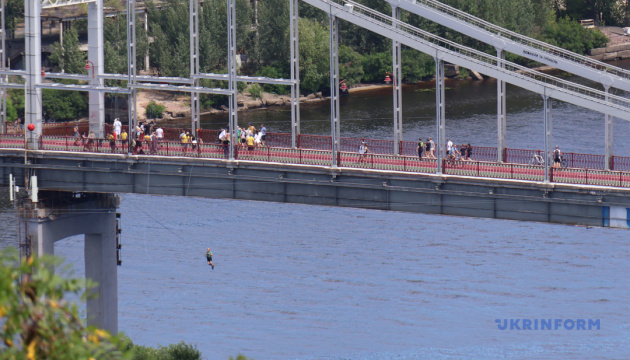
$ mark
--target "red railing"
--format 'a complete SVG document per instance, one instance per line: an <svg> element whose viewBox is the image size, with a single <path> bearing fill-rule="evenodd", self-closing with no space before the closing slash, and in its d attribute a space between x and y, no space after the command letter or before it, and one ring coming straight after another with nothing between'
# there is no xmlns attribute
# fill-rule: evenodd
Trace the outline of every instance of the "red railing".
<svg viewBox="0 0 630 360"><path fill-rule="evenodd" d="M25 148L25 138L24 134L4 134L0 133L0 148Z"/></svg>
<svg viewBox="0 0 630 360"><path fill-rule="evenodd" d="M488 147L474 147L472 157L476 160L462 161L443 160L443 174L454 175L536 181L544 181L545 166L527 164L535 154L543 156L543 152L539 150L506 149L505 156L507 161L503 163L495 163L496 149ZM401 149L403 153L412 152L410 156L400 156L388 154L381 154L374 151L394 144L385 140L366 140L372 152L361 155L353 147L360 143L361 139L343 138L346 147L353 148L349 151L340 151L337 155L338 166L381 170L426 173L435 173L437 166L436 160L426 159L418 159L416 151L417 143L411 142L401 142ZM332 156L329 149L307 149L303 146L329 147L330 136L300 135L298 139L303 148L291 149L288 145L247 148L239 145L235 147L235 155L237 159L245 160L328 166L332 163ZM554 182L623 187L630 187L630 171L607 171L601 169L604 159L602 155L567 153L563 156L568 162L568 168L550 168L550 180ZM228 156L229 148L215 143L218 131L212 130L199 130L199 144L183 144L178 141L142 142L134 149L134 154L142 155L187 156L224 159ZM103 139L77 139L72 136L45 136L41 138L41 149L46 150L75 151L86 151L104 153L127 153L127 144L120 140L113 142ZM0 146L24 148L24 136L0 134ZM267 144L277 143L290 145L290 134L268 133ZM630 168L630 157L613 157L611 164L618 168ZM170 129L173 134L181 133L180 129ZM479 158L489 158L489 161L483 161Z"/></svg>

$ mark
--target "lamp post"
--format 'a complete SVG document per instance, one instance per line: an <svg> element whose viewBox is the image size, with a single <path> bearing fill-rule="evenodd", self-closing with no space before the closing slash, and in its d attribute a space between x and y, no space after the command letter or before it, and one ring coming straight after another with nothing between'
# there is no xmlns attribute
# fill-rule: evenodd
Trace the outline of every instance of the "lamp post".
<svg viewBox="0 0 630 360"><path fill-rule="evenodd" d="M386 76L384 80L386 84L394 83L393 84L395 88L396 86L395 78L394 74L390 73L391 72L386 72Z"/></svg>
<svg viewBox="0 0 630 360"><path fill-rule="evenodd" d="M95 76L94 71L94 67L95 67L93 62L89 60L86 60L86 64L84 68L84 69L89 70L91 69L92 71L92 78L96 77Z"/></svg>

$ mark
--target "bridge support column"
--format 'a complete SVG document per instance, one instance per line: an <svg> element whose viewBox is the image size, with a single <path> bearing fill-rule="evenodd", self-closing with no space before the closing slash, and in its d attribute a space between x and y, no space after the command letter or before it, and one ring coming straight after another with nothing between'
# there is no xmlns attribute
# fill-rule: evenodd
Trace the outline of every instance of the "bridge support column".
<svg viewBox="0 0 630 360"><path fill-rule="evenodd" d="M550 170L552 163L553 159L552 152L553 141L552 130L552 116L551 112L552 108L552 98L547 95L546 94L547 89L545 87L545 93L543 96L544 104L544 119L545 135L544 137L545 153L544 157L545 161L545 171L544 182L550 182Z"/></svg>
<svg viewBox="0 0 630 360"><path fill-rule="evenodd" d="M229 160L235 160L235 147L237 138L238 116L237 112L238 108L237 99L237 83L236 78L237 74L236 63L236 31L235 0L227 0L228 4L227 18L228 46L228 71L229 77L228 81L230 94L229 97L229 125L230 141Z"/></svg>
<svg viewBox="0 0 630 360"><path fill-rule="evenodd" d="M291 57L290 61L291 65L291 79L294 83L291 87L291 130L292 138L291 146L296 149L297 145L297 137L300 133L300 110L299 101L300 97L299 74L299 39L298 24L299 14L298 10L299 0L290 0L290 12L289 16L290 22L290 45Z"/></svg>
<svg viewBox="0 0 630 360"><path fill-rule="evenodd" d="M330 76L331 98L331 127L332 149L332 166L335 167L339 165L337 162L337 154L340 149L340 116L339 93L339 88L338 45L338 20L336 16L329 14L330 38Z"/></svg>
<svg viewBox="0 0 630 360"><path fill-rule="evenodd" d="M98 284L91 291L95 296L87 300L87 324L96 326L107 330L115 334L118 330L117 258L116 217L116 206L119 201L117 197L111 194L82 194L86 196L77 197L71 193L46 192L41 198L40 204L30 204L30 209L25 212L27 227L27 233L30 238L32 252L38 256L45 254L54 255L54 243L70 236L85 234L84 252L85 256L85 276ZM42 204L52 197L56 200L48 204L53 204L62 198L65 208L55 208Z"/></svg>
<svg viewBox="0 0 630 360"><path fill-rule="evenodd" d="M504 81L497 79L497 137L497 162L505 162L506 136L506 84ZM505 59L505 51L497 49L497 55L499 66L503 68Z"/></svg>
<svg viewBox="0 0 630 360"><path fill-rule="evenodd" d="M613 118L610 114L605 114L605 166L605 170L613 170L614 166L612 161L613 151ZM608 101L608 95L610 92L610 87L606 85L605 89L606 95L606 101Z"/></svg>
<svg viewBox="0 0 630 360"><path fill-rule="evenodd" d="M26 86L24 127L26 143L26 148L34 150L39 148L39 139L42 133L42 92L37 86L42 81L41 58L41 9L40 0L25 0L24 4L25 24L25 56ZM27 130L29 124L34 124L35 128L33 131Z"/></svg>
<svg viewBox="0 0 630 360"><path fill-rule="evenodd" d="M189 19L190 27L190 67L191 77L193 81L193 87L199 87L199 79L194 76L199 75L199 59L198 55L199 47L199 0L191 0L190 3ZM195 92L191 92L191 127L192 135L197 138L199 137L197 131L200 127L200 104L199 93Z"/></svg>
<svg viewBox="0 0 630 360"><path fill-rule="evenodd" d="M0 17L0 63L0 71L6 71L6 45L5 22L5 14L4 10L5 6L5 0L1 0ZM0 87L0 134L7 132L7 125L6 112L7 106L6 102L7 96L7 89L3 87ZM8 76L2 74L0 77L0 85L8 82Z"/></svg>
<svg viewBox="0 0 630 360"><path fill-rule="evenodd" d="M445 157L445 151L444 147L446 143L445 140L445 87L444 62L437 55L435 58L436 66L436 132L437 130L436 139L436 149L435 149L437 160L437 174L442 174L443 171L442 166L442 161Z"/></svg>
<svg viewBox="0 0 630 360"><path fill-rule="evenodd" d="M90 84L96 86L104 86L101 76L104 72L104 59L103 16L103 0L98 0L88 3L88 58L91 68L91 77ZM89 91L89 129L93 131L97 138L104 138L104 115L105 111L104 98L104 94L97 91Z"/></svg>
<svg viewBox="0 0 630 360"><path fill-rule="evenodd" d="M127 39L128 45L127 49L128 61L128 86L131 91L128 97L128 123L129 131L128 133L129 139L135 139L137 138L136 130L137 120L137 102L136 96L137 90L135 86L136 84L136 65L137 61L136 56L136 0L129 0L127 3ZM131 154L133 152L132 141L128 141L128 153Z"/></svg>
<svg viewBox="0 0 630 360"><path fill-rule="evenodd" d="M402 134L402 90L401 75L402 61L401 48L402 46L399 42L392 40L393 80L393 100L394 122L394 154L399 155L401 154L400 144L403 139ZM397 20L400 20L401 9L390 2L392 6L392 17ZM399 28L397 24L395 28Z"/></svg>

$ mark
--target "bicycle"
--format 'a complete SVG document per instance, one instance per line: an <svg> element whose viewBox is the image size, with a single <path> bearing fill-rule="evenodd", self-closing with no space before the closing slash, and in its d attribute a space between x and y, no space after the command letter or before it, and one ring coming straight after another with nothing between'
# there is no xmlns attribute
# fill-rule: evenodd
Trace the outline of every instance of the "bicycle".
<svg viewBox="0 0 630 360"><path fill-rule="evenodd" d="M534 166L544 166L545 162L544 158L542 156L538 154L534 154L532 158L530 159L529 164L529 165Z"/></svg>

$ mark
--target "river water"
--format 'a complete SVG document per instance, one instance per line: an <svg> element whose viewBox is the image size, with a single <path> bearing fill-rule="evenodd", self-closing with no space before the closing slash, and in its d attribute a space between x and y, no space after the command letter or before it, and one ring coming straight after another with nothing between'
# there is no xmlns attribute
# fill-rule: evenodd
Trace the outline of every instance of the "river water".
<svg viewBox="0 0 630 360"><path fill-rule="evenodd" d="M225 359L240 353L256 359L362 359L480 359L626 359L630 351L630 291L627 278L630 268L629 232L623 230L355 209L245 201L139 195L122 195L123 264L119 269L119 328L140 345L163 345L183 341L197 345L205 359ZM447 136L456 141L491 146L496 144L496 85L492 82L452 82L447 93ZM391 138L391 88L344 97L342 107L342 135ZM554 102L554 136L564 151L603 153L603 116L575 106ZM542 101L539 96L510 87L508 101L508 147L542 148ZM434 136L434 93L419 86L404 89L405 139ZM499 330L497 319L550 319L599 321L600 329L572 330L562 327L556 330ZM325 133L329 130L328 104L302 106L303 133ZM288 131L290 119L285 110L238 114L243 122L266 123L270 131ZM82 237L72 237L56 243L55 249L82 274L83 254ZM4 245L15 244L15 217L5 199L0 197L0 240ZM615 155L630 154L625 137L629 129L626 121L615 121ZM205 248L212 247L216 266L213 271L205 262ZM224 119L207 119L206 127L218 126Z"/></svg>

